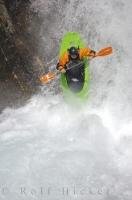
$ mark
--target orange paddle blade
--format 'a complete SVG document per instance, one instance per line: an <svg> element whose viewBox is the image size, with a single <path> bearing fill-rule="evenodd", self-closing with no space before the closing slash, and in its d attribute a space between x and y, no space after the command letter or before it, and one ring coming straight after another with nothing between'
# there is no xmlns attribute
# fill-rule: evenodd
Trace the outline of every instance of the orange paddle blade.
<svg viewBox="0 0 132 200"><path fill-rule="evenodd" d="M45 75L43 75L39 78L40 80L40 82L45 84L50 82L51 80L55 79L55 75L57 75L53 72L50 72Z"/></svg>
<svg viewBox="0 0 132 200"><path fill-rule="evenodd" d="M106 56L112 53L112 47L107 47L102 49L97 53L96 57L97 56Z"/></svg>

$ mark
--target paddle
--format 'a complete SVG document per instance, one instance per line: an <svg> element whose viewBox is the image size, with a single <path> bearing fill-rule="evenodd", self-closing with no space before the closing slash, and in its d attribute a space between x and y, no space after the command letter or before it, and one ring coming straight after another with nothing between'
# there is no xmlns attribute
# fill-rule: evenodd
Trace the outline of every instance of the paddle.
<svg viewBox="0 0 132 200"><path fill-rule="evenodd" d="M54 80L57 74L61 72L60 71L56 71L54 72L50 72L44 75L43 75L39 78L40 82L45 84L51 82L49 81ZM99 52L98 51L94 57L95 59L95 57L104 56L110 55L112 52L112 47L108 47L101 49Z"/></svg>
<svg viewBox="0 0 132 200"><path fill-rule="evenodd" d="M60 73L60 71L57 71L53 72L49 72L45 75L43 75L39 78L42 84L43 83L48 83L55 78L56 75ZM77 64L72 67L65 70L66 71L67 71L76 67L80 66L80 63Z"/></svg>
<svg viewBox="0 0 132 200"><path fill-rule="evenodd" d="M107 47L102 49L96 54L95 58L96 57L101 56L106 56L111 54L112 52L112 47Z"/></svg>
<svg viewBox="0 0 132 200"><path fill-rule="evenodd" d="M56 76L58 71L54 71L56 72L49 72L45 75L40 76L39 81L40 79L40 82L45 84L50 82L50 81L55 79Z"/></svg>

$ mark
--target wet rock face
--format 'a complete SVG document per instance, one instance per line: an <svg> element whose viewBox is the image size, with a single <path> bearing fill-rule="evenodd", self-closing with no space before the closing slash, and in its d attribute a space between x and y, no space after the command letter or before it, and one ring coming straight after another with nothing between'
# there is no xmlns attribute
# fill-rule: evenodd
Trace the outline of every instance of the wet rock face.
<svg viewBox="0 0 132 200"><path fill-rule="evenodd" d="M18 77L20 81L33 88L37 85L38 81L38 77L39 75L42 71L43 63L41 58L39 58L37 49L38 49L37 35L37 31L39 31L39 29L35 32L33 29L33 25L32 27L30 22L35 21L34 23L38 22L37 24L39 23L39 19L36 19L37 17L34 13L30 11L30 1L28 0L0 0L0 39L1 43L0 50L0 79L7 79L10 77L14 78L14 73Z"/></svg>
<svg viewBox="0 0 132 200"><path fill-rule="evenodd" d="M43 71L43 60L38 54L38 33L40 29L41 23L39 18L34 12L30 10L30 0L0 0L0 112L7 106L13 107L20 106L27 101L28 98L37 91L39 83L38 81L38 77Z"/></svg>
<svg viewBox="0 0 132 200"><path fill-rule="evenodd" d="M8 66L7 68L8 63L8 59L5 52L5 48L7 51L7 47L9 44L9 40L10 42L11 33L12 35L14 30L13 28L13 24L12 26L11 20L9 16L8 12L5 6L5 4L3 0L0 0L0 78L4 78L4 76L8 70ZM10 72L10 67L9 70Z"/></svg>
<svg viewBox="0 0 132 200"><path fill-rule="evenodd" d="M12 12L16 10L19 6L19 5L22 1L23 0L5 0L6 5L9 11L10 10ZM24 0L23 1L23 2L27 2Z"/></svg>

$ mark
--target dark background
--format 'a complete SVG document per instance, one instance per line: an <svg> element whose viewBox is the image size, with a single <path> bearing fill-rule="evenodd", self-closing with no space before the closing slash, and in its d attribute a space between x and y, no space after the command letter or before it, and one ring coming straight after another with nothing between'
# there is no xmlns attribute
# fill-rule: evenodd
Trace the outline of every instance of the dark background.
<svg viewBox="0 0 132 200"><path fill-rule="evenodd" d="M39 75L43 72L44 65L44 61L42 56L38 55L38 38L39 28L41 25L41 20L39 16L30 9L30 0L0 0L0 110L7 106L13 106L19 105L24 102L33 94L38 90L39 81L38 80ZM32 27L29 29L31 23L32 21Z"/></svg>

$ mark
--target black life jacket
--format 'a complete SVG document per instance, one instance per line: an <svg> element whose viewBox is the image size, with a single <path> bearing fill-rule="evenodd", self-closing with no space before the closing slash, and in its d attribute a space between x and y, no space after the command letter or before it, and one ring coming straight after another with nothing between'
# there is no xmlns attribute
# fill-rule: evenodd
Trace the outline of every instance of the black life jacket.
<svg viewBox="0 0 132 200"><path fill-rule="evenodd" d="M69 88L74 92L78 92L82 90L80 89L82 89L84 85L85 73L85 65L83 60L78 59L76 60L69 60L71 61L67 64L66 65L67 68L66 73L66 77Z"/></svg>

